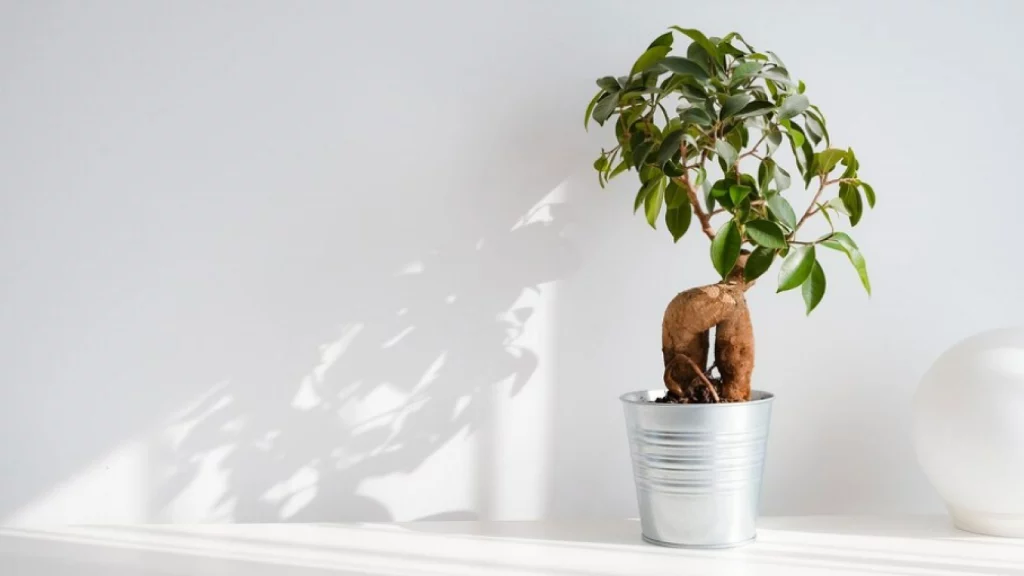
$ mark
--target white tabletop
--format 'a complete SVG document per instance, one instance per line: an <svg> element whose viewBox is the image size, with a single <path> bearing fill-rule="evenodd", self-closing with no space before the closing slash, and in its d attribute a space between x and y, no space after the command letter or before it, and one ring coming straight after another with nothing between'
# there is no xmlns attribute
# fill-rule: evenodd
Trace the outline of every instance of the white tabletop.
<svg viewBox="0 0 1024 576"><path fill-rule="evenodd" d="M111 576L146 575L368 575L628 575L758 575L863 574L936 575L963 574L1024 576L1024 540L1001 539L958 532L944 517L879 518L821 517L761 518L757 543L733 550L699 551L662 548L642 543L637 521L555 522L437 522L406 524L338 524L190 525L75 527L36 529L0 528L0 574L6 576L97 575Z"/></svg>

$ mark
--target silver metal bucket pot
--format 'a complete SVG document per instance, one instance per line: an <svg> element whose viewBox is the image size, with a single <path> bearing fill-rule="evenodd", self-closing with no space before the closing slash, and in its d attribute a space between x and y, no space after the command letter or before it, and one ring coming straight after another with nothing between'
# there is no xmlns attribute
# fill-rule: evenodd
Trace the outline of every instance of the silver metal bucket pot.
<svg viewBox="0 0 1024 576"><path fill-rule="evenodd" d="M753 390L749 402L714 404L660 404L653 401L664 394L664 390L631 392L620 396L624 406L640 514L643 539L654 544L679 547L722 548L737 546L752 541L756 535L755 528L770 419L773 394Z"/></svg>

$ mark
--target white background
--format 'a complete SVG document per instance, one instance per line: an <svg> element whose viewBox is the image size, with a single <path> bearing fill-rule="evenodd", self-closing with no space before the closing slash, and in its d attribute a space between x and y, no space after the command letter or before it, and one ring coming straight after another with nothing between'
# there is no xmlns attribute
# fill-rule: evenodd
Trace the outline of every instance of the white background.
<svg viewBox="0 0 1024 576"><path fill-rule="evenodd" d="M854 233L868 259L876 294L869 300L839 254L826 262L830 288L819 310L805 319L798 291L775 296L769 284L751 293L758 349L755 386L777 394L762 505L764 514L924 512L942 509L917 467L908 437L909 402L919 377L941 350L973 332L1023 321L1016 236L1024 199L1019 187L1022 6L1016 2L803 2L791 1L643 2L21 2L0 0L0 386L0 521L8 523L175 521L317 521L455 518L623 517L637 513L618 394L661 385L660 324L663 308L677 291L714 280L705 238L691 233L678 246L631 214L632 176L601 191L589 165L611 133L581 127L596 76L625 72L650 40L674 23L720 35L738 29L753 45L778 52L827 114L834 142L854 147L880 201Z"/></svg>

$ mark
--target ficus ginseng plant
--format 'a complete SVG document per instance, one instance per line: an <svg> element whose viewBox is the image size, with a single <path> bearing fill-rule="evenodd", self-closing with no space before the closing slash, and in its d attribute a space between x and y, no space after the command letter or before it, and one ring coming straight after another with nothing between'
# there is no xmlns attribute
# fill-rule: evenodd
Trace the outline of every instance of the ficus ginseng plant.
<svg viewBox="0 0 1024 576"><path fill-rule="evenodd" d="M852 149L833 148L824 115L805 95L805 83L794 81L778 56L769 51L758 52L736 33L712 39L697 30L673 27L652 42L627 75L598 78L599 90L586 109L585 128L590 121L613 125L618 145L603 151L594 164L601 186L623 172L635 170L640 181L633 212L642 209L652 228L663 214L665 226L676 242L688 231L695 216L701 232L710 240L710 259L722 280L677 294L664 314L662 337L666 402L732 402L749 400L755 341L744 294L779 258L778 292L801 288L808 314L821 302L827 281L816 251L823 248L839 251L849 259L870 295L870 285L865 261L852 237L834 227L841 215L856 227L867 205L875 206L875 190L859 177L859 164ZM792 176L776 160L785 141L800 174L797 181L813 192L813 198L799 216L783 194L791 186ZM806 222L817 217L825 221L829 232L812 240L799 235ZM687 41L685 56L672 53L677 34ZM715 329L714 363L708 367L710 330Z"/></svg>

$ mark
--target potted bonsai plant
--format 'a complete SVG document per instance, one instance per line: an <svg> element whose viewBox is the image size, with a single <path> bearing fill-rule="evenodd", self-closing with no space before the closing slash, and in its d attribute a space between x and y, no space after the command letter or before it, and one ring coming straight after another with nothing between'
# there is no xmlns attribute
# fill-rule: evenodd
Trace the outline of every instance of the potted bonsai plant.
<svg viewBox="0 0 1024 576"><path fill-rule="evenodd" d="M633 205L655 229L661 219L675 242L694 227L710 241L710 259L719 281L681 292L670 301L663 317L662 336L665 390L627 393L623 396L644 538L658 544L723 548L753 540L772 397L772 393L750 390L754 359L754 339L745 294L778 260L777 292L801 289L808 315L822 301L827 280L818 256L829 249L844 254L870 295L870 285L864 258L849 234L836 230L836 224L858 225L866 206L874 207L876 193L859 175L859 164L852 149L833 147L823 113L807 99L804 82L795 81L777 55L752 48L737 32L713 39L696 30L674 27L654 40L626 75L598 78L599 89L586 110L585 128L590 121L614 127L617 145L603 151L594 163L601 186L624 172L635 171L640 180ZM807 207L797 213L786 196L794 180L803 186ZM820 234L810 235L806 224L814 220ZM676 38L686 41L685 50L673 51ZM782 166L795 162L795 178Z"/></svg>

